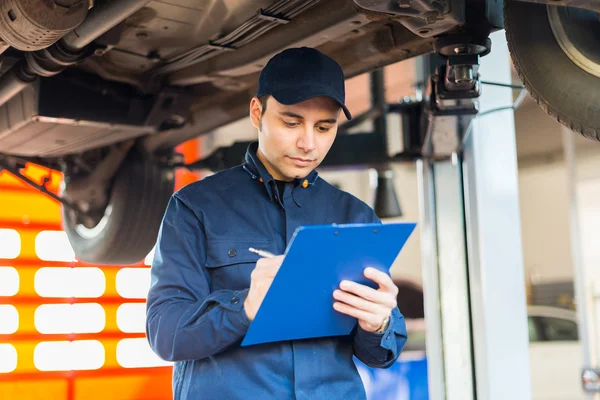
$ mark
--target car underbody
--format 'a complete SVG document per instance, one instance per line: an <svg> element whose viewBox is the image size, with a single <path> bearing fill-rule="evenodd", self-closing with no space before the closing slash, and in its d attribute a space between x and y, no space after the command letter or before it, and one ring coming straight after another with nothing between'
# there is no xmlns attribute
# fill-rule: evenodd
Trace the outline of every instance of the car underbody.
<svg viewBox="0 0 600 400"><path fill-rule="evenodd" d="M405 151L399 158L420 158L426 129L420 122L423 115L477 115L475 99L480 95L479 60L491 50L490 33L505 28L513 59L527 89L548 113L575 131L600 141L600 118L593 108L580 115L552 99L561 93L547 93L528 57L536 43L530 36L541 35L537 42L549 41L546 48L562 49L576 82L590 87L581 102L592 102L599 75L592 41L575 27L580 26L597 33L599 1L551 1L419 0L166 0L0 0L1 65L0 70L0 167L26 180L21 171L27 162L62 171L66 177L62 194L48 193L64 205L65 228L79 257L95 262L134 262L147 253L154 240L161 214L173 188L172 168L183 165L173 150L177 145L245 117L261 70L270 57L287 47L314 46L338 61L348 78L417 56L434 53L437 61L430 80L430 96L419 104L385 105L386 112L398 112L409 122L414 133L405 138ZM107 257L106 238L95 238L94 229L115 215L114 193L121 174L143 173L160 182L161 192L151 189L141 195L157 197L156 217L138 251L123 250L123 256ZM382 147L368 156L347 157L352 149L381 143L378 135L343 135L328 159L329 164L371 164L386 157ZM215 170L236 164L246 144L241 143L187 167L200 167ZM532 28L525 21L538 18L543 28ZM569 72L556 70L547 76L548 80ZM112 241L121 241L119 234L111 234ZM45 186L28 182L44 192Z"/></svg>

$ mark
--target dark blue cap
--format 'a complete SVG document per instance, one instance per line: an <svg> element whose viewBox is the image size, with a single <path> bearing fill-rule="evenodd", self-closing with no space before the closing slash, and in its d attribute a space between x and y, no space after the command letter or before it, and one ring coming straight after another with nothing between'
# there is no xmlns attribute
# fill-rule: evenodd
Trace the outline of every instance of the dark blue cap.
<svg viewBox="0 0 600 400"><path fill-rule="evenodd" d="M343 71L337 62L314 48L303 47L299 48L289 48L272 57L262 71L259 78L257 97L267 94L271 95L280 103L287 105L295 104L319 96L327 96L339 103L347 119L352 119L351 115L345 104L345 91Z"/></svg>

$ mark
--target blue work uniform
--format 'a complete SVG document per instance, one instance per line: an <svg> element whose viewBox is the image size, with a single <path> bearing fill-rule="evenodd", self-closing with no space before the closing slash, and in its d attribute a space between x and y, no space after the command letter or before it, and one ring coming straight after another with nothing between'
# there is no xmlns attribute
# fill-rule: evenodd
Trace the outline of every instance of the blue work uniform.
<svg viewBox="0 0 600 400"><path fill-rule="evenodd" d="M239 346L250 324L243 307L258 256L247 250L250 246L282 255L296 228L301 225L380 222L371 208L357 198L330 185L313 170L307 177L283 184L281 195L275 181L256 156L257 142L249 146L244 164L218 173L184 187L172 196L162 222L151 270L151 286L148 295L146 333L152 349L164 360L175 361L173 375L173 392L175 400L220 399L300 400L309 399L365 399L365 390L353 360L353 355L370 367L386 368L392 365L400 354L407 337L405 320L397 308L393 311L388 329L382 333L369 333L357 326L351 335L264 344L247 347Z"/></svg>

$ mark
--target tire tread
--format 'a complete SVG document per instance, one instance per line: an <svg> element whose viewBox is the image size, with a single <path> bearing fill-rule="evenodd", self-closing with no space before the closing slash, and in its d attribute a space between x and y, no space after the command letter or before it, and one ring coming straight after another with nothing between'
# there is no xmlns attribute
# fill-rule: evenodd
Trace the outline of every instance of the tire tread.
<svg viewBox="0 0 600 400"><path fill-rule="evenodd" d="M571 130L593 140L600 141L600 130L590 126L584 126L571 120L565 115L561 114L547 101L540 95L532 85L530 80L521 64L521 60L516 53L515 49L517 45L515 43L515 38L509 26L505 29L505 35L507 40L509 52L517 73L530 95L539 106L551 117ZM506 0L504 7L504 19L507 25L510 25L510 21L514 21L515 17L510 14L515 12L511 11L511 7L506 5L512 0Z"/></svg>

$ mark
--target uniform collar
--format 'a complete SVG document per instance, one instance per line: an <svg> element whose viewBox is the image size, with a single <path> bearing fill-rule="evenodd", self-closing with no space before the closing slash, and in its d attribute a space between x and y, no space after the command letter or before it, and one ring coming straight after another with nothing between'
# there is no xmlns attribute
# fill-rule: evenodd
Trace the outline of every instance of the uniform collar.
<svg viewBox="0 0 600 400"><path fill-rule="evenodd" d="M257 155L258 142L251 142L248 147L245 156L245 162L243 165L244 170L250 175L252 179L262 182L272 202L275 198L273 192L275 184L269 183L274 180L270 173L266 169L260 160ZM297 190L308 190L315 184L318 178L318 174L316 170L313 170L305 177L293 180L294 188L294 193ZM294 195L295 202L300 206L300 196Z"/></svg>

